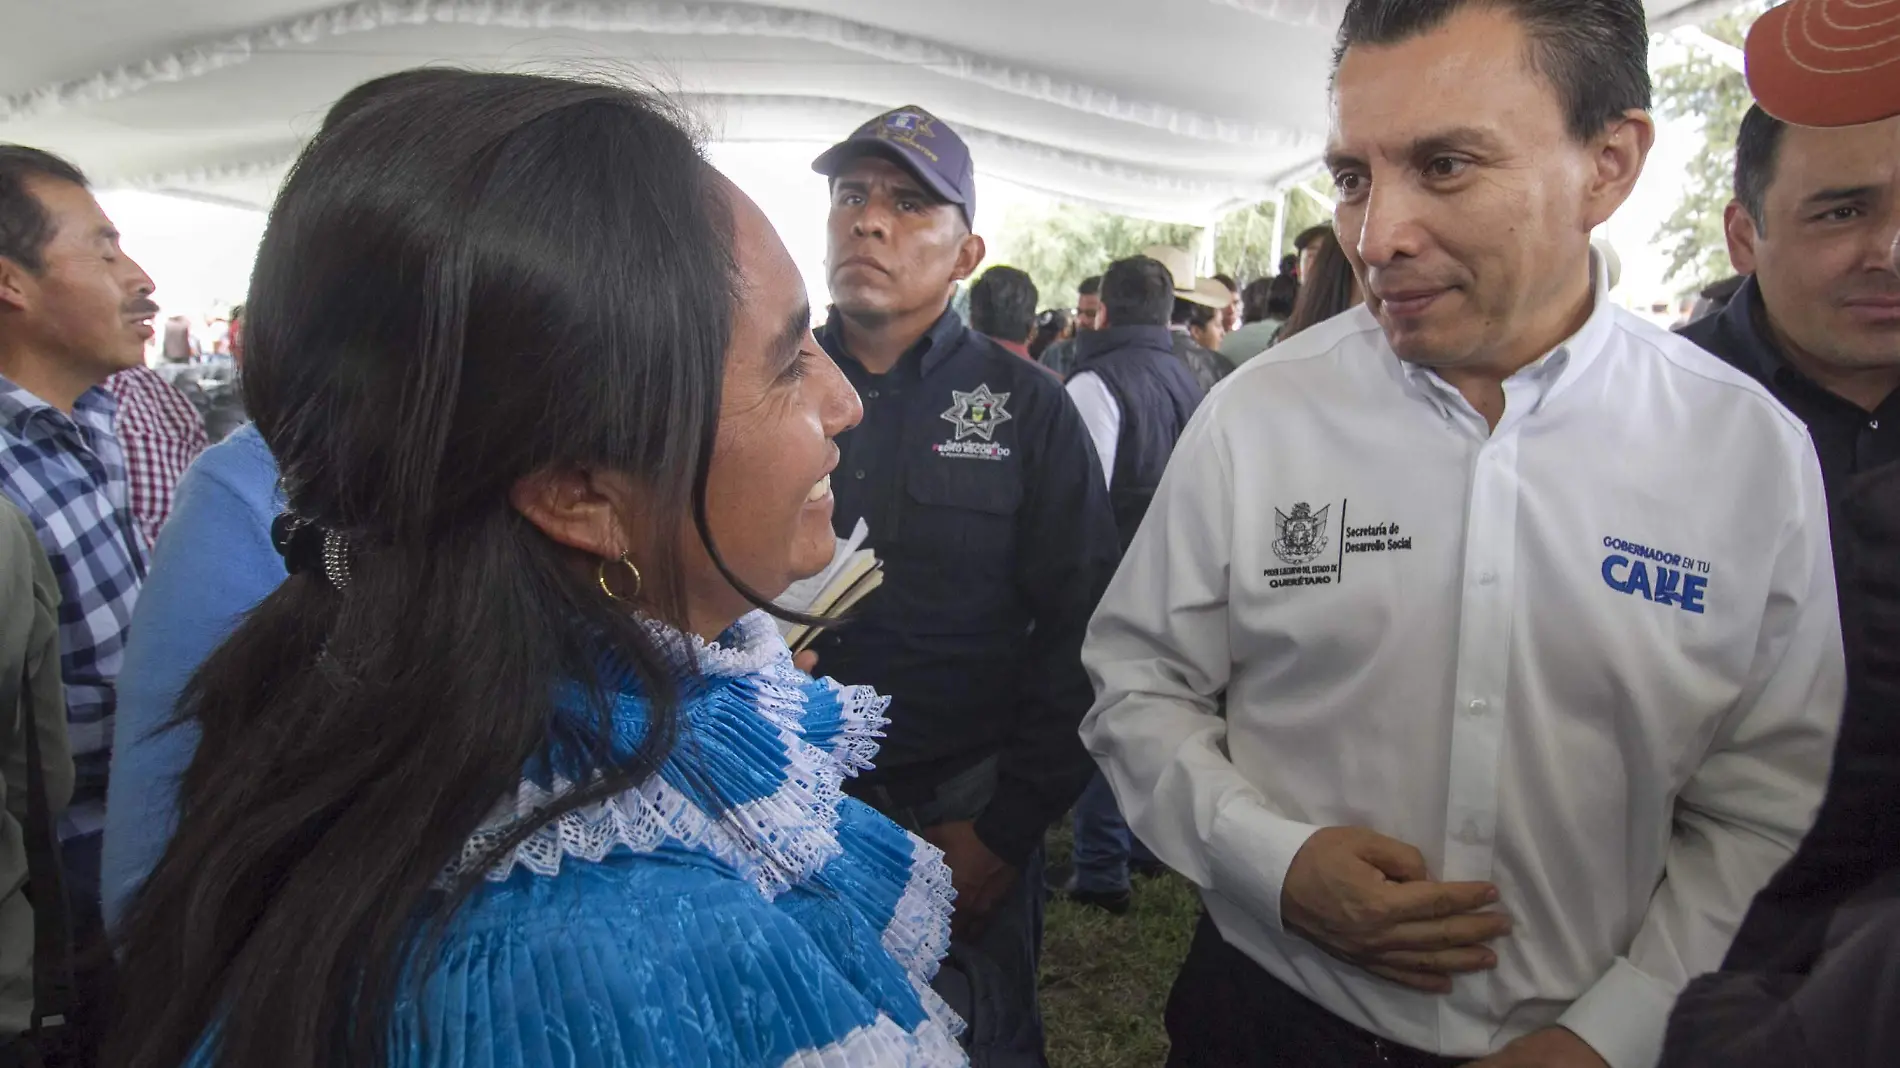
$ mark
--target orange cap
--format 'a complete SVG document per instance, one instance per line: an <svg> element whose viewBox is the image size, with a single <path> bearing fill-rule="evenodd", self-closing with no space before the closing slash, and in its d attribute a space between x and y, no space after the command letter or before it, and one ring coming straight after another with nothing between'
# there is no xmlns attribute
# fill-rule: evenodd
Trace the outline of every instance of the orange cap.
<svg viewBox="0 0 1900 1068"><path fill-rule="evenodd" d="M1749 32L1745 48L1747 84L1763 109L1778 119L1796 125L1826 127L1857 125L1900 115L1900 0L1792 0L1762 15Z"/></svg>

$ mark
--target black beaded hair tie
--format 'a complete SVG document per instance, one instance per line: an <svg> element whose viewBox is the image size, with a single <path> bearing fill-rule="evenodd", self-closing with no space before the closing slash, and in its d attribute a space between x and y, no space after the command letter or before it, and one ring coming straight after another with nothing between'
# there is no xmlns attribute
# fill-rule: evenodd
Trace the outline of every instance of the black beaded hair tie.
<svg viewBox="0 0 1900 1068"><path fill-rule="evenodd" d="M271 540L290 574L318 574L339 590L345 588L349 581L348 543L343 535L290 512L283 512L275 518L271 527Z"/></svg>

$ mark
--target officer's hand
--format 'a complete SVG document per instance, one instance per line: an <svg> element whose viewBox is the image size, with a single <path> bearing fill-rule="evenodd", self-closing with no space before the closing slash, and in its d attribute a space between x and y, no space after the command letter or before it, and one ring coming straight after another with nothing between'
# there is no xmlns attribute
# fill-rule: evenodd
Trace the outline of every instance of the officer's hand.
<svg viewBox="0 0 1900 1068"><path fill-rule="evenodd" d="M943 851L945 862L951 869L953 885L957 895L953 920L953 932L960 937L980 935L997 906L1013 887L1020 874L1019 870L991 852L976 834L972 821L957 821L925 828L920 836Z"/></svg>
<svg viewBox="0 0 1900 1068"><path fill-rule="evenodd" d="M1478 911L1496 903L1498 893L1492 884L1430 882L1421 853L1414 847L1364 828L1336 827L1316 831L1296 854L1285 879L1281 904L1283 925L1330 953L1383 978L1426 992L1447 993L1452 989L1450 975L1494 969L1496 954L1481 944L1509 933L1512 921L1502 913Z"/></svg>
<svg viewBox="0 0 1900 1068"><path fill-rule="evenodd" d="M794 666L805 673L814 675L819 661L818 654L813 650L808 649L794 654L793 659Z"/></svg>
<svg viewBox="0 0 1900 1068"><path fill-rule="evenodd" d="M1567 1028L1554 1026L1524 1036L1493 1055L1472 1063L1468 1068L1609 1068L1607 1062L1581 1038Z"/></svg>

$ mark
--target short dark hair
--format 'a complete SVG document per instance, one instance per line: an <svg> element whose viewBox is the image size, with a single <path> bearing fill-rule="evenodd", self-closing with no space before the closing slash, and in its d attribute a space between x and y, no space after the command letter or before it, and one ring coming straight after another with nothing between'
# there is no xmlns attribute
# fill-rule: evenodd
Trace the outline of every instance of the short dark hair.
<svg viewBox="0 0 1900 1068"><path fill-rule="evenodd" d="M37 197L26 188L30 179L52 180L89 188L88 180L77 167L58 156L42 150L15 144L0 144L0 255L19 263L29 271L37 273L44 265L41 257L47 243L53 235L54 222Z"/></svg>
<svg viewBox="0 0 1900 1068"><path fill-rule="evenodd" d="M1341 22L1333 62L1334 77L1348 49L1355 45L1393 45L1415 38L1441 26L1455 12L1475 5L1511 12L1523 26L1531 44L1529 62L1556 90L1571 138L1582 143L1598 135L1609 122L1631 110L1646 110L1651 106L1652 86L1648 68L1648 38L1643 0L1350 0Z"/></svg>
<svg viewBox="0 0 1900 1068"><path fill-rule="evenodd" d="M1267 278L1261 278L1249 283L1242 292L1242 311L1241 316L1243 323L1253 323L1269 317L1267 309L1272 280Z"/></svg>
<svg viewBox="0 0 1900 1068"><path fill-rule="evenodd" d="M1103 281L1103 276L1095 275L1084 279L1078 286L1077 291L1080 296L1091 296L1099 294Z"/></svg>
<svg viewBox="0 0 1900 1068"><path fill-rule="evenodd" d="M1290 317L1296 304L1301 287L1300 279L1290 274L1281 274L1270 281L1266 305L1266 318L1277 319L1283 321Z"/></svg>
<svg viewBox="0 0 1900 1068"><path fill-rule="evenodd" d="M1758 105L1752 105L1741 121L1737 137L1735 154L1734 197L1748 211L1758 231L1762 228L1765 196L1775 176L1780 148L1786 128L1784 123L1770 115Z"/></svg>
<svg viewBox="0 0 1900 1068"><path fill-rule="evenodd" d="M1027 273L1011 266L995 266L986 271L971 288L969 307L971 328L988 336L1013 342L1026 342L1035 329L1039 294L1033 281Z"/></svg>
<svg viewBox="0 0 1900 1068"><path fill-rule="evenodd" d="M1296 250L1303 253L1310 246L1321 239L1332 231L1332 226L1328 223L1322 223L1307 228L1299 233L1295 238L1293 243Z"/></svg>
<svg viewBox="0 0 1900 1068"><path fill-rule="evenodd" d="M1173 279L1165 265L1147 256L1136 256L1117 261L1111 265L1101 281L1100 294L1109 326L1164 326L1168 324L1174 305Z"/></svg>

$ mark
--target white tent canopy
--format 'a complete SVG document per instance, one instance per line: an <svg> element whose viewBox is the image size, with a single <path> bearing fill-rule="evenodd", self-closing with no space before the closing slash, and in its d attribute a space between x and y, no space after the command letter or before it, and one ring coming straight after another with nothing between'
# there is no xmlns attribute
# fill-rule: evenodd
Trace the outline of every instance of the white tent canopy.
<svg viewBox="0 0 1900 1068"><path fill-rule="evenodd" d="M981 171L1059 196L1144 216L1203 223L1229 207L1266 198L1289 180L1311 172L1324 140L1330 39L1345 0L798 0L790 4L712 0L374 0L340 4L293 0L0 0L0 139L52 149L76 161L100 186L141 188L255 207L266 207L295 152L339 94L370 77L423 64L639 78L686 99L713 140L829 143L878 111L907 103L927 107L965 134ZM1653 28L1661 29L1734 0L1649 0Z"/></svg>

